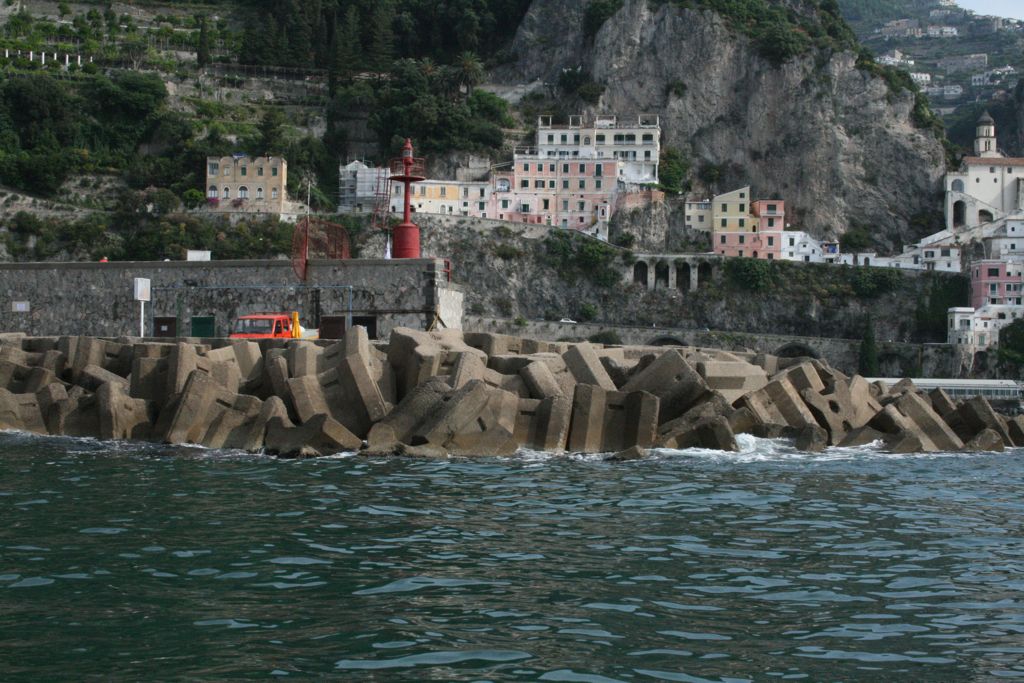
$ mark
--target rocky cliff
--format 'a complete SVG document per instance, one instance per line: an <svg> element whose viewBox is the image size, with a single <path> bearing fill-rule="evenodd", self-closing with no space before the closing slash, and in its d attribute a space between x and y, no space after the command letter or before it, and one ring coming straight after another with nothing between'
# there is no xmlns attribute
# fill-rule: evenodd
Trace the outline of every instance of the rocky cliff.
<svg viewBox="0 0 1024 683"><path fill-rule="evenodd" d="M580 68L604 88L591 113L660 114L664 144L688 151L696 169L714 167L721 178L711 190L724 191L749 182L757 196L785 198L792 223L820 236L835 236L856 223L873 229L880 243L892 245L914 239L911 219L938 207L939 180L944 172L944 149L932 131L916 128L913 121L914 96L857 67L854 52L813 47L780 63L764 56L764 41L735 31L717 12L646 0L625 0L618 11L590 38L585 33L588 0L535 0L519 29L513 48L517 61L496 74L507 83L537 81L555 84L564 68Z"/></svg>

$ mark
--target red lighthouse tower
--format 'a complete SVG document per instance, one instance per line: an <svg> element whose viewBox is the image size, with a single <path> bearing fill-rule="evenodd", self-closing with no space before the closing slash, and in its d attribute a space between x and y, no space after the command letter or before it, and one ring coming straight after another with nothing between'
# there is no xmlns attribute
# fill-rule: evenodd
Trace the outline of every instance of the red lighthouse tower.
<svg viewBox="0 0 1024 683"><path fill-rule="evenodd" d="M420 258L420 231L418 226L411 221L411 183L422 181L426 178L424 159L413 157L413 147L410 139L406 139L401 158L392 160L390 166L391 180L401 182L404 187L404 210L402 223L395 227L393 233L393 258Z"/></svg>

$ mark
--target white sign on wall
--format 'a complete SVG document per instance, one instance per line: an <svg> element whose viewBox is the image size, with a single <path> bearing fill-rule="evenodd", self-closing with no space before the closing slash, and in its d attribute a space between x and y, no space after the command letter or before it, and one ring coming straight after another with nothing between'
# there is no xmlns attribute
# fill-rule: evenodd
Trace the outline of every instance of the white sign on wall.
<svg viewBox="0 0 1024 683"><path fill-rule="evenodd" d="M19 313L29 313L31 309L29 301L12 301L12 312Z"/></svg>
<svg viewBox="0 0 1024 683"><path fill-rule="evenodd" d="M136 301L151 301L150 288L150 279L146 278L134 278L134 297Z"/></svg>

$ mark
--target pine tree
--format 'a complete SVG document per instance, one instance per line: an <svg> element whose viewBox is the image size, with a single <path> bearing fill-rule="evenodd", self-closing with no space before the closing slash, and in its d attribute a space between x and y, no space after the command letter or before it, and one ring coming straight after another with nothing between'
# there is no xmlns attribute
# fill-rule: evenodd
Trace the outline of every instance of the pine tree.
<svg viewBox="0 0 1024 683"><path fill-rule="evenodd" d="M197 60L199 67L207 66L211 61L210 38L206 17L202 15L197 18L198 20L200 29L199 34L197 54Z"/></svg>
<svg viewBox="0 0 1024 683"><path fill-rule="evenodd" d="M862 376L869 377L878 377L880 372L878 354L874 331L873 321L870 315L866 318L864 332L860 346L859 353L859 372Z"/></svg>
<svg viewBox="0 0 1024 683"><path fill-rule="evenodd" d="M359 70L361 53L359 12L355 5L350 5L335 32L334 49L332 53L332 67L335 77L342 82L348 81Z"/></svg>
<svg viewBox="0 0 1024 683"><path fill-rule="evenodd" d="M392 27L394 16L394 8L388 0L381 0L375 6L370 18L370 25L369 29L370 39L366 56L366 66L372 70L380 73L387 72L390 68L394 59L394 39Z"/></svg>

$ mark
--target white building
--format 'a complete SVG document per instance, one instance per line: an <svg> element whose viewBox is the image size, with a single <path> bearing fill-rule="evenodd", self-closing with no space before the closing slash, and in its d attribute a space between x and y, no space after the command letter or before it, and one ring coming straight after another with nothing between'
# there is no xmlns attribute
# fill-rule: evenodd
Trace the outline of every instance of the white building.
<svg viewBox="0 0 1024 683"><path fill-rule="evenodd" d="M945 180L946 197L945 202L946 227L950 230L973 228L992 222L1024 209L1024 158L1008 158L998 151L994 121L987 112L978 120L973 156L964 157L958 172L947 174Z"/></svg>
<svg viewBox="0 0 1024 683"><path fill-rule="evenodd" d="M911 72L910 76L913 81L920 86L924 86L930 84L932 78L930 74L921 72Z"/></svg>
<svg viewBox="0 0 1024 683"><path fill-rule="evenodd" d="M660 152L660 126L659 117L652 115L641 115L630 121L621 121L615 116L598 115L588 122L582 115L571 115L567 124L554 124L552 116L539 116L537 126L537 156L542 159L613 159L622 162L619 169L619 179L628 184L646 184L658 182L658 168Z"/></svg>
<svg viewBox="0 0 1024 683"><path fill-rule="evenodd" d="M360 161L354 161L340 167L339 172L339 212L370 212L374 210L378 196L388 194L387 184L388 174L388 169L383 167L375 167Z"/></svg>

